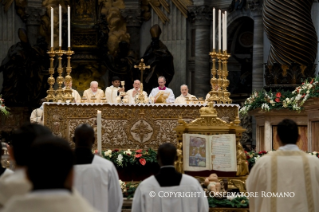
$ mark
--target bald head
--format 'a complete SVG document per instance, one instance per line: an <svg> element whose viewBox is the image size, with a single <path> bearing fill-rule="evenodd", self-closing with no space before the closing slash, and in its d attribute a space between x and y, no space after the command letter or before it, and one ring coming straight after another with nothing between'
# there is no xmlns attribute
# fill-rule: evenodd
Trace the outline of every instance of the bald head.
<svg viewBox="0 0 319 212"><path fill-rule="evenodd" d="M188 92L188 86L184 84L182 85L181 86L181 92L183 96L187 96Z"/></svg>
<svg viewBox="0 0 319 212"><path fill-rule="evenodd" d="M161 145L160 145L158 149L157 159L160 166L173 165L174 165L174 163L177 158L177 150L175 146L171 143L165 143Z"/></svg>
<svg viewBox="0 0 319 212"><path fill-rule="evenodd" d="M90 87L92 91L93 92L95 92L93 93L97 92L98 86L98 82L97 81L93 81L90 83Z"/></svg>
<svg viewBox="0 0 319 212"><path fill-rule="evenodd" d="M86 124L82 124L78 126L77 127L75 130L73 140L75 144L76 148L79 147L86 147L91 149L93 144L94 144L95 138L95 134L93 129L90 125Z"/></svg>

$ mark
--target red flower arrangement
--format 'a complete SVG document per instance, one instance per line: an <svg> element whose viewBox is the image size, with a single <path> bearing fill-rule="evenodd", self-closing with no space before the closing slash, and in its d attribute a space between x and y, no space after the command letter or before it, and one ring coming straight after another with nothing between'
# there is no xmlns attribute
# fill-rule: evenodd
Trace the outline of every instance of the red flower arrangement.
<svg viewBox="0 0 319 212"><path fill-rule="evenodd" d="M146 164L146 160L144 158L140 158L139 160L140 164L144 166Z"/></svg>
<svg viewBox="0 0 319 212"><path fill-rule="evenodd" d="M277 98L280 98L281 97L281 93L279 92L277 92L276 95Z"/></svg>
<svg viewBox="0 0 319 212"><path fill-rule="evenodd" d="M275 98L275 102L279 103L280 102L280 98Z"/></svg>

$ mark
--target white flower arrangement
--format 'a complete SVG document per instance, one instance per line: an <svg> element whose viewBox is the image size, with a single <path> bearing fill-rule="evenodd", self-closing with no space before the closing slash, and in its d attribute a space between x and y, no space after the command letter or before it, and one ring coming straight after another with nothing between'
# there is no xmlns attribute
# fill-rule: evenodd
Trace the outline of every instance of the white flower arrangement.
<svg viewBox="0 0 319 212"><path fill-rule="evenodd" d="M122 166L123 156L122 154L119 154L117 158L118 165L121 166Z"/></svg>
<svg viewBox="0 0 319 212"><path fill-rule="evenodd" d="M104 152L104 156L108 157L112 157L112 150L108 150Z"/></svg>
<svg viewBox="0 0 319 212"><path fill-rule="evenodd" d="M126 192L126 183L120 180L119 181L119 182L122 192Z"/></svg>
<svg viewBox="0 0 319 212"><path fill-rule="evenodd" d="M124 151L124 154L129 155L133 154L132 153L129 148L128 150Z"/></svg>

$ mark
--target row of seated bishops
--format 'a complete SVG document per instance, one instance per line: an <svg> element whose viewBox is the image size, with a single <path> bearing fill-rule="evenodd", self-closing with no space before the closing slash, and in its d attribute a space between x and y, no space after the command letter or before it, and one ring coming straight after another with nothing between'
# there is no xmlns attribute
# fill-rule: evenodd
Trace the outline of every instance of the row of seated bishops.
<svg viewBox="0 0 319 212"><path fill-rule="evenodd" d="M110 161L94 153L92 147L95 141L94 131L92 127L86 124L79 125L75 130L73 140L76 149L71 149L69 142L59 137L53 135L47 127L37 124L25 124L13 133L11 142L7 147L11 160L15 165L14 171L0 166L0 211L5 212L89 212L97 211L104 212L121 212L123 204L123 194L115 165ZM208 201L203 189L198 180L188 175L177 172L174 166L174 162L177 157L177 149L173 143L164 143L158 147L157 159L161 168L158 173L144 180L137 188L133 198L132 212L146 212L157 211L174 212L178 211L191 212L208 212L209 208ZM163 190L167 192L189 192L202 194L192 198L171 197L165 198L149 195L151 191L157 193Z"/></svg>
<svg viewBox="0 0 319 212"><path fill-rule="evenodd" d="M133 84L133 88L125 92L123 88L120 87L120 78L116 76L112 78L112 85L106 88L105 92L98 88L98 82L94 81L90 82L90 88L84 91L83 96L86 100L87 103L100 103L102 98L106 96L107 103L119 103L121 100L121 93L124 92L127 100L129 104L135 104L135 98L137 97L141 87L141 84L139 80L135 80ZM182 104L186 104L187 100L198 100L195 96L190 94L188 91L188 86L184 84L180 86L181 95L176 98L172 90L164 85L167 83L165 77L159 77L158 82L159 86L153 89L149 95L144 91L143 92L144 98L150 100L156 98L159 92L163 92L167 93L166 103ZM41 99L39 108L33 110L30 117L30 122L42 124L43 122L43 103L47 100ZM72 90L72 94L75 103L79 103L83 102L81 97L78 92L78 91L72 88L72 80L69 85ZM206 100L211 96L207 93ZM97 100L91 100L93 95Z"/></svg>

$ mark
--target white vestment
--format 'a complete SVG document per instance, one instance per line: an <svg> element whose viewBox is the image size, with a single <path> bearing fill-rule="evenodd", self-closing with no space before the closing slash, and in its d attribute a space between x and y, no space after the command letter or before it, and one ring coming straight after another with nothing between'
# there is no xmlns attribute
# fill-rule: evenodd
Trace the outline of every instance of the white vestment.
<svg viewBox="0 0 319 212"><path fill-rule="evenodd" d="M75 103L81 103L81 97L77 90L73 89L72 90L72 96L74 99ZM64 91L66 87L65 87L61 89L63 89L63 91Z"/></svg>
<svg viewBox="0 0 319 212"><path fill-rule="evenodd" d="M6 168L4 172L0 177L0 181L1 180L5 178L9 175L13 174L14 172L11 170Z"/></svg>
<svg viewBox="0 0 319 212"><path fill-rule="evenodd" d="M63 212L98 212L91 206L90 206L88 202L75 191L71 193L66 190L62 190L56 189L58 190L44 190L34 191L30 193L20 196L13 197L7 204L4 208L2 212Z"/></svg>
<svg viewBox="0 0 319 212"><path fill-rule="evenodd" d="M204 192L201 186L198 181L194 178L188 175L183 174L181 181L179 186L165 187L161 187L154 176L148 178L141 182L136 191L133 198L132 208L132 212L159 212L157 211L166 212L209 212L209 207L207 197L205 197ZM174 194L170 196L170 192L174 192ZM192 196L190 196L192 192Z"/></svg>
<svg viewBox="0 0 319 212"><path fill-rule="evenodd" d="M294 211L311 212L319 212L319 159L302 151L295 145L285 145L278 150L267 154L258 159L251 171L246 182L247 192L257 192L258 197L249 197L249 203L250 211L253 212L289 212ZM283 195L275 198L274 195ZM272 193L273 199L271 196Z"/></svg>
<svg viewBox="0 0 319 212"><path fill-rule="evenodd" d="M74 187L91 205L97 209L102 212L120 212L122 208L123 200L123 195L120 187L118 175L117 171L113 163L107 160L95 155L92 164L79 165L75 165L74 168L75 174Z"/></svg>
<svg viewBox="0 0 319 212"><path fill-rule="evenodd" d="M89 89L85 90L83 94L84 95L82 96L87 98L87 103L101 103L101 98L105 96L105 93L102 91L104 90L98 89L97 90L94 94L91 89L90 87ZM90 99L94 96L95 96L96 100L95 99L94 101Z"/></svg>
<svg viewBox="0 0 319 212"><path fill-rule="evenodd" d="M112 86L106 88L105 92L106 100L107 98L107 103L117 103L118 91L120 88L121 87L117 87L117 88L112 85Z"/></svg>
<svg viewBox="0 0 319 212"><path fill-rule="evenodd" d="M1 176L0 183L0 205L6 205L6 204L10 198L16 195L21 195L25 194L30 191L32 187L31 183L27 180L26 176L25 171L24 169L16 169L14 173Z"/></svg>
<svg viewBox="0 0 319 212"><path fill-rule="evenodd" d="M160 91L166 92L169 93L169 97L166 99L166 103L174 103L175 99L175 97L173 91L169 88L165 87L167 88L164 90L159 90L159 88L157 87L155 88L153 88L149 96L149 100L151 101L151 97L155 97L159 92Z"/></svg>
<svg viewBox="0 0 319 212"><path fill-rule="evenodd" d="M33 123L42 124L43 126L43 108L41 105L41 107L36 109L32 111L30 118L30 122Z"/></svg>
<svg viewBox="0 0 319 212"><path fill-rule="evenodd" d="M133 88L129 90L128 89L127 94L129 102L129 104L135 104L135 100L136 96L133 97L133 91L136 89ZM144 99L145 99L149 98L147 97L147 93L144 91L143 90Z"/></svg>
<svg viewBox="0 0 319 212"><path fill-rule="evenodd" d="M197 98L195 96L188 93L185 97L182 93L179 97L176 98L174 103L179 104L186 104L186 97L188 97L190 101L191 100L192 100L193 97L195 97L197 101Z"/></svg>

